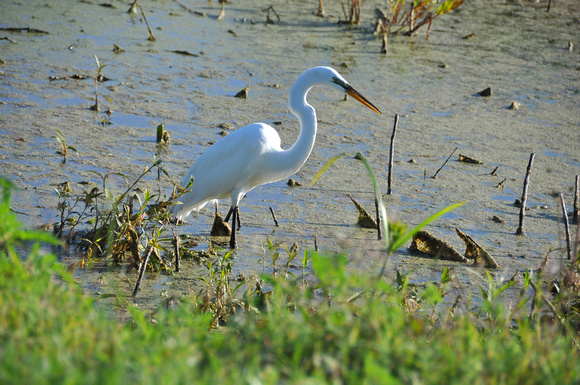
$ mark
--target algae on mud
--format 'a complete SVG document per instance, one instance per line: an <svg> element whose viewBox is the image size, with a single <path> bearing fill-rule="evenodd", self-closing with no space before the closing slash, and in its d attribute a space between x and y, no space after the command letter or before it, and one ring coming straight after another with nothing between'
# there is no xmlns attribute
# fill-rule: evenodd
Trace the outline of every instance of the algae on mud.
<svg viewBox="0 0 580 385"><path fill-rule="evenodd" d="M106 8L87 2L60 2L48 5L38 1L5 4L2 26L9 26L6 20L49 32L45 34L6 33L18 44L2 41L0 95L0 172L22 188L12 204L27 225L34 226L54 221L57 196L52 187L69 181L74 194L83 190L83 181L97 181L92 171L121 173L133 180L156 154L155 129L161 123L171 134L171 144L161 155L170 177L158 181L151 175L145 182L148 189L168 195L172 184L209 144L219 139L222 123L238 127L262 119L277 124L284 147L292 144L297 136L297 121L288 111L286 94L295 77L307 67L327 64L338 68L385 111L385 118L360 115L360 107L315 90L308 99L317 108L320 128L314 152L295 179L308 182L326 161L339 153L366 153L380 180L386 180L391 115L400 114L393 194L386 198L390 216L412 225L451 203L467 200L467 204L433 224L428 231L454 244L456 226L469 233L496 257L502 268L497 274L498 279L537 267L550 249L560 248L560 211L553 193L563 192L567 199L580 168L578 116L580 81L577 50L568 51L568 43L580 35L580 24L574 18L580 7L574 0L557 1L547 13L544 4L478 1L469 2L434 22L428 42L423 35L391 37L388 55L379 54L381 41L371 35L374 3L362 5L361 26L354 28L336 24L341 14L340 4L326 3L324 19L312 14L317 5L309 2L289 2L275 8L281 20L273 25L266 23L265 3L257 0L231 7L221 21L214 20L221 6L203 3L197 10L210 17L197 16L182 9L176 2L153 2L144 8L157 40L148 42L145 23L124 9ZM358 161L343 159L326 172L315 187L288 188L283 182L261 187L244 199L245 230L239 242L235 268L247 276L257 273L266 237L312 249L314 233L320 250L349 250L352 267L372 268L384 259L384 251L374 232L356 227L357 216L345 194L354 194L363 205L374 200L371 184ZM401 250L389 260L389 273L401 266L414 271L411 278L421 282L435 280L443 262L434 263ZM519 196L527 159L532 152L537 153L524 238L515 236L518 212L511 204ZM94 55L109 65L102 70L110 80L99 88L111 101L110 126L101 125L105 116L89 109L94 99ZM191 289L191 271L184 270L180 275L153 280L151 298L168 288L169 294ZM206 248L214 210L206 210L179 231L198 237L201 248ZM478 166L450 161L435 180L423 176L433 174L455 146L463 154L486 163ZM69 153L64 166L53 137L58 129L78 153ZM77 270L88 292L103 291L95 278L103 274ZM457 291L474 290L482 283L467 273L457 275ZM126 188L125 179L112 177L108 183L113 192ZM250 83L252 91L246 100L232 97ZM553 257L546 271L557 274L562 260ZM481 98L475 94L488 86L495 90L490 98ZM269 207L276 211L280 227L275 227L270 218ZM199 57L176 55L173 51L199 52ZM90 79L70 79L73 74L87 75ZM114 44L124 47L124 53L114 53ZM518 110L506 108L514 102L521 104ZM506 223L492 221L493 215L502 218Z"/></svg>

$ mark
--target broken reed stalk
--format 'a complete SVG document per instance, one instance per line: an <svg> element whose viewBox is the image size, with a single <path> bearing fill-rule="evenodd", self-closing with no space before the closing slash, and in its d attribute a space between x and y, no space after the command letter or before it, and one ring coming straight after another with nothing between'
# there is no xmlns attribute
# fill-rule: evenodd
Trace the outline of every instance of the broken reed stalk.
<svg viewBox="0 0 580 385"><path fill-rule="evenodd" d="M392 175L393 164L394 146L396 131L398 124L399 119L399 115L397 113L394 117L394 124L390 145L389 163L388 174L388 180L387 195L390 195L392 191L391 189ZM380 225L379 228L380 229ZM380 234L380 230L379 231Z"/></svg>
<svg viewBox="0 0 580 385"><path fill-rule="evenodd" d="M574 253L573 251L574 259L571 265L575 266L577 262L577 260L580 254L580 225L577 225L576 228L576 238L574 246Z"/></svg>
<svg viewBox="0 0 580 385"><path fill-rule="evenodd" d="M139 272L138 279L135 286L132 296L135 297L138 291L144 275L149 259L150 256L153 250L153 246L150 244L148 244L145 254L145 256L139 269Z"/></svg>
<svg viewBox="0 0 580 385"><path fill-rule="evenodd" d="M456 147L451 154L446 160L443 164L436 172L432 177L434 179L436 179L437 175L446 164L456 151L459 148L457 147Z"/></svg>
<svg viewBox="0 0 580 385"><path fill-rule="evenodd" d="M276 227L279 227L279 224L276 217L272 207L269 207L269 209L270 211Z"/></svg>
<svg viewBox="0 0 580 385"><path fill-rule="evenodd" d="M561 206L563 213L563 219L565 230L566 243L567 259L570 260L571 258L572 253L571 246L571 238L570 234L568 216L566 207L563 195L564 194L560 193L560 200Z"/></svg>
<svg viewBox="0 0 580 385"><path fill-rule="evenodd" d="M525 233L523 224L525 213L527 198L529 182L534 158L535 158L535 153L531 153L529 163L527 169L526 175L524 181L521 203L519 218L519 226L516 232L516 235L524 235Z"/></svg>
<svg viewBox="0 0 580 385"><path fill-rule="evenodd" d="M575 192L574 196L573 215L573 220L577 225L578 223L578 216L580 201L579 203L580 185L580 175L576 175L575 180Z"/></svg>
<svg viewBox="0 0 580 385"><path fill-rule="evenodd" d="M381 221L379 207L379 203L377 198L375 196L375 207L376 213L377 233L377 239L380 240L382 239L381 230Z"/></svg>
<svg viewBox="0 0 580 385"><path fill-rule="evenodd" d="M151 30L147 20L143 9L140 3L137 3L141 11L142 15L147 27L149 34L149 36L148 40L153 41L155 41L156 40Z"/></svg>
<svg viewBox="0 0 580 385"><path fill-rule="evenodd" d="M174 234L173 241L175 257L175 271L178 272L179 272L180 266L180 238L175 235Z"/></svg>

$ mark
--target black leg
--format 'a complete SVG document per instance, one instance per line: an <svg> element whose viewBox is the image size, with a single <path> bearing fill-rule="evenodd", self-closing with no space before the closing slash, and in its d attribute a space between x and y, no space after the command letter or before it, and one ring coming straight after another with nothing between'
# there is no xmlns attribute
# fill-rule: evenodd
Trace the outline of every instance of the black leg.
<svg viewBox="0 0 580 385"><path fill-rule="evenodd" d="M236 230L235 225L238 211L236 206L236 208L231 210L232 214L233 212L232 219L232 228L230 242L230 249L234 249L237 247L235 238Z"/></svg>
<svg viewBox="0 0 580 385"><path fill-rule="evenodd" d="M233 207L230 207L230 208L227 215L226 216L224 220L224 222L228 222L232 213L233 209Z"/></svg>
<svg viewBox="0 0 580 385"><path fill-rule="evenodd" d="M241 227L241 225L239 211L239 207L236 208L238 231ZM233 209L231 206L230 209L224 220L224 222L228 222L233 211ZM234 222L232 222L232 230L234 227Z"/></svg>

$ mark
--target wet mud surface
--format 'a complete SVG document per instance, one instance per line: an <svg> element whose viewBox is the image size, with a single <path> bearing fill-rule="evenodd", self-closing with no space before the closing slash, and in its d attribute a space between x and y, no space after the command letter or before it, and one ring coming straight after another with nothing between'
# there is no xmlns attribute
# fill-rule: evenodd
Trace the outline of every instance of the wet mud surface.
<svg viewBox="0 0 580 385"><path fill-rule="evenodd" d="M20 187L11 204L27 227L56 221L57 184L70 180L73 193L83 191L82 181L100 182L96 173L121 173L133 180L158 156L171 177L146 176L143 187L166 195L203 150L220 138L224 122L234 129L259 120L274 125L287 149L298 136L298 121L289 111L287 98L290 85L305 68L330 64L384 113L380 116L330 89L316 88L309 93L309 102L318 110L319 130L315 148L305 166L293 177L304 185L291 188L283 181L253 189L240 205L242 228L239 234L234 272L249 276L262 273L266 239L297 246L300 252L314 248L314 234L320 251L347 251L355 268L376 270L385 259L384 244L376 240L376 232L356 226L358 214L347 193L371 211L374 205L371 181L360 161L347 157L336 162L311 188L307 185L326 162L339 153L365 154L385 191L393 114L400 115L395 147L392 195L385 197L390 217L414 226L445 206L462 200L466 204L425 228L460 251L465 247L454 231L457 226L484 247L498 261L497 279L508 279L518 272L537 268L549 249L563 247L561 211L556 194L562 193L571 208L575 175L580 173L580 20L580 5L575 0L555 1L549 14L544 2L471 1L434 21L428 41L423 30L414 37L391 36L388 55L380 54L381 40L372 36L374 9L382 3L363 4L361 26L353 27L336 24L342 14L339 2L326 4L326 18L315 17L317 2L283 2L274 6L281 19L276 25L266 24L268 2L254 1L228 3L223 20L216 20L221 6L204 2L155 1L142 4L156 41L150 41L141 15L128 15L129 3L114 1L109 8L90 1L65 1L54 4L38 1L10 1L3 6L0 27L31 27L49 34L0 31L0 60L0 172ZM411 279L419 283L438 279L444 266L453 266L456 290L476 290L485 283L481 270L410 255L406 246L389 258L389 274L397 270L413 271ZM187 261L186 268L173 276L149 274L137 303L145 307L162 297L187 295L200 287L195 278L204 269ZM136 279L135 270L98 268L75 271L87 294L118 293L129 295ZM178 230L197 239L207 250L214 209L206 208ZM526 236L516 236L519 209L512 204L520 197L530 153L535 153L525 224ZM102 72L109 80L99 85L99 91L112 101L100 98L101 110L112 109L111 115L89 109L94 100L95 55L106 65ZM155 143L156 127L162 123L171 136L171 145L160 150ZM70 151L65 165L58 151L57 129L78 152ZM560 267L562 252L554 252L546 269L554 275ZM121 192L127 185L125 179L112 176L108 187ZM479 160L484 164L458 163L458 153ZM457 151L436 177L432 177L456 147ZM249 84L247 99L232 97ZM489 98L477 94L488 86L493 90ZM225 216L230 202L223 202L220 210ZM279 226L274 224L269 208L275 211ZM521 104L518 110L508 108L514 102ZM125 51L115 54L115 43ZM569 51L569 41L579 48ZM63 253L64 261L76 259ZM73 80L73 75L90 76Z"/></svg>

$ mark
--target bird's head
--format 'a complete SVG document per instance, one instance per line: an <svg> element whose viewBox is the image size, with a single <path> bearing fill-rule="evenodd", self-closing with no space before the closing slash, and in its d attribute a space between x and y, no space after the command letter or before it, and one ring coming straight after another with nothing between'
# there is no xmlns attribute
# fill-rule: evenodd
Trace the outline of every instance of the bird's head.
<svg viewBox="0 0 580 385"><path fill-rule="evenodd" d="M369 101L351 86L337 71L330 67L315 67L307 71L312 71L312 74L319 79L321 84L328 84L341 91L344 92L377 113L381 114L380 110Z"/></svg>

